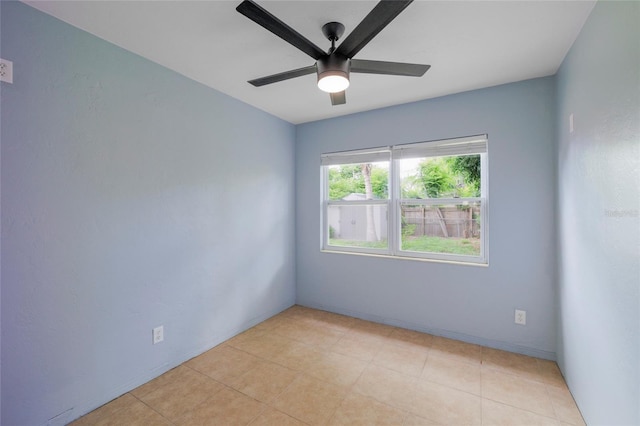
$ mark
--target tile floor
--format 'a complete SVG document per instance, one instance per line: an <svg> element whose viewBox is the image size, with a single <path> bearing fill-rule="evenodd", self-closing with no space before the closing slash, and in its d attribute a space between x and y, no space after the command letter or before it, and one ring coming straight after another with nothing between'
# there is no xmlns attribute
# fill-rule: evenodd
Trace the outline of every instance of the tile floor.
<svg viewBox="0 0 640 426"><path fill-rule="evenodd" d="M94 425L438 425L584 425L583 420L556 364L552 362L298 306L294 306L73 422L73 426Z"/></svg>

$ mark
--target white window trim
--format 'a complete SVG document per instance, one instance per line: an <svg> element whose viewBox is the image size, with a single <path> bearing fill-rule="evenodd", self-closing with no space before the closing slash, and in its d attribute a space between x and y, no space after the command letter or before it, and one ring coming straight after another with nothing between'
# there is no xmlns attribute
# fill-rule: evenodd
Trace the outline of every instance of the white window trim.
<svg viewBox="0 0 640 426"><path fill-rule="evenodd" d="M359 150L329 153L321 155L321 250L326 252L380 255L404 259L430 260L469 264L483 266L488 265L489 208L488 195L488 139L487 134L467 137ZM479 256L447 254L443 253L417 252L401 249L401 209L402 204L422 205L461 204L465 202L480 202L482 222L482 229L480 235L480 243L481 251ZM457 198L404 199L399 198L400 190L399 162L403 159L458 155L481 154L481 197ZM388 224L387 237L388 247L383 249L329 245L328 208L333 205L351 205L355 206L380 205L387 205ZM328 175L326 166L333 165L366 163L366 162L389 161L389 198L369 200L329 200Z"/></svg>

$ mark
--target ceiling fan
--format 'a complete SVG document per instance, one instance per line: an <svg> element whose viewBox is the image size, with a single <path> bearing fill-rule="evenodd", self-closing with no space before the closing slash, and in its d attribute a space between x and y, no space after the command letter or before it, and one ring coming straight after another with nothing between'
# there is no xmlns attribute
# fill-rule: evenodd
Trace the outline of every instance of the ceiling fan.
<svg viewBox="0 0 640 426"><path fill-rule="evenodd" d="M252 0L245 0L235 9L239 12L316 60L313 65L251 80L248 82L257 87L310 74L317 73L319 88L330 94L332 105L346 104L345 90L349 85L349 72L421 77L431 65L353 59L355 55L410 4L414 0L381 0L344 40L337 49L335 43L344 34L345 26L338 22L329 22L322 27L322 32L331 43L331 47L327 53Z"/></svg>

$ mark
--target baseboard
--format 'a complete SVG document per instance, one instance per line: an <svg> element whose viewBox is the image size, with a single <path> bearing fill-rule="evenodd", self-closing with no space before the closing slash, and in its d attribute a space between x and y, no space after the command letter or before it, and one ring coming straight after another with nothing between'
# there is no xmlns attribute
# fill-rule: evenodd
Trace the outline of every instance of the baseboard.
<svg viewBox="0 0 640 426"><path fill-rule="evenodd" d="M352 310L334 306L312 303L297 303L301 306L322 310L358 318L365 320L417 331L434 335L453 339L492 348L525 355L548 360L556 361L556 353L497 340L483 338L462 333L441 329L426 327L422 325L396 319L379 316L364 312Z"/></svg>

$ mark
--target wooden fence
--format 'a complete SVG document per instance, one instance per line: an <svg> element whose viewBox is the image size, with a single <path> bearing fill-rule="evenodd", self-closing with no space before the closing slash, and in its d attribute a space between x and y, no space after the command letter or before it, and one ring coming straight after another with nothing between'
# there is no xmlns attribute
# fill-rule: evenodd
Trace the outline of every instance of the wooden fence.
<svg viewBox="0 0 640 426"><path fill-rule="evenodd" d="M432 236L462 238L480 238L480 226L478 218L480 217L480 207L472 207L460 208L456 206L402 206L402 227L403 235L408 236Z"/></svg>

